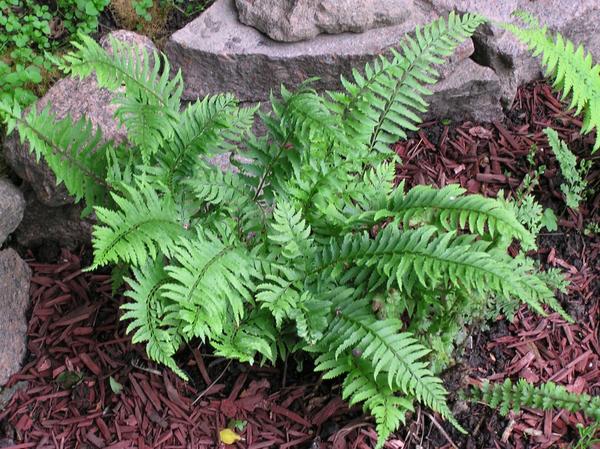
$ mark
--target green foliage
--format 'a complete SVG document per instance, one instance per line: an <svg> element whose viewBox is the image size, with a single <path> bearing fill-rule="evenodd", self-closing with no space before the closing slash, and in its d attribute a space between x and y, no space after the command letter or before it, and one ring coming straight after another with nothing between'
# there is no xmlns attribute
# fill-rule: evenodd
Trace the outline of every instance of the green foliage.
<svg viewBox="0 0 600 449"><path fill-rule="evenodd" d="M565 387L549 382L535 386L522 379L514 383L510 379L506 379L502 384L492 384L486 381L481 387L471 389L469 393L472 399L484 402L493 408L498 408L500 413L504 416L510 411L518 412L523 407L533 408L543 410L563 409L572 412L581 412L594 421L600 421L600 397L583 394L570 393Z"/></svg>
<svg viewBox="0 0 600 449"><path fill-rule="evenodd" d="M516 15L527 25L523 28L513 24L504 24L505 28L512 32L519 40L528 46L535 56L540 56L547 75L554 80L554 87L560 91L564 98L571 97L570 108L575 108L575 113L583 115L583 125L582 132L586 133L598 128L600 124L600 65L594 64L592 57L581 45L577 47L557 32L553 37L546 26L541 27L537 19L524 12L517 12ZM595 145L593 151L600 149L600 132L597 132Z"/></svg>
<svg viewBox="0 0 600 449"><path fill-rule="evenodd" d="M35 94L31 91L32 86L41 82L42 78L41 71L50 69L51 65L49 60L43 55L51 49L50 33L50 21L52 17L48 6L33 0L0 0L0 52L3 56L0 60L0 99L4 100L15 99L25 106L35 100Z"/></svg>
<svg viewBox="0 0 600 449"><path fill-rule="evenodd" d="M102 12L109 4L111 0L57 0L58 13L61 18L68 33L74 35L80 33L85 34L89 34L97 30L99 17Z"/></svg>
<svg viewBox="0 0 600 449"><path fill-rule="evenodd" d="M548 141L555 155L561 171L564 181L561 185L561 190L564 194L566 205L573 210L577 210L581 202L584 200L587 187L587 183L585 178L591 166L591 161L581 161L577 165L577 157L570 151L565 142L560 139L557 132L550 128L546 128L544 132L548 138Z"/></svg>
<svg viewBox="0 0 600 449"><path fill-rule="evenodd" d="M35 100L37 87L43 80L47 73L53 70L54 53L58 52L66 37L80 33L88 34L96 30L98 23L98 16L108 4L110 0L58 0L52 9L46 4L37 0L0 0L0 52L3 56L0 60L0 100L9 101L13 99L25 107ZM64 32L58 31L64 27Z"/></svg>
<svg viewBox="0 0 600 449"><path fill-rule="evenodd" d="M23 115L16 102L0 101L0 114L12 132L15 127L36 153L44 156L68 189L95 209L98 222L93 231L94 260L91 268L111 264L128 269L129 302L122 307L134 342L145 343L149 357L188 377L173 358L183 343L198 338L212 346L216 354L250 363L274 362L297 350L314 355L317 369L327 378L344 376L342 395L352 403L361 403L375 417L381 445L419 401L457 425L446 403L446 392L430 363L432 349L447 358L462 323L470 323L492 304L523 301L543 315L545 305L564 314L550 290L526 257L510 258L506 250L514 239L533 243L534 237L503 202L469 194L456 185L438 189L421 185L408 191L394 185L396 157L387 146L419 123L426 106L427 87L438 78L434 68L484 21L478 15L451 16L438 20L408 36L390 58L382 57L343 83L346 90L319 95L307 81L294 93L282 87L280 98L272 97L273 112L259 114L268 132L260 137L251 132L257 108L241 108L233 95L210 96L180 110L181 73L171 76L167 59L157 54L137 53L124 44L113 41L110 55L85 36L63 63L64 70L79 78L95 74L100 86L119 92L116 115L126 126L130 140L127 149L103 142L86 123L55 120L48 110ZM223 172L209 163L212 156L228 154L236 172Z"/></svg>
<svg viewBox="0 0 600 449"><path fill-rule="evenodd" d="M153 0L133 0L132 4L137 15L147 21L151 21L152 17L150 13L150 9L152 8L153 4Z"/></svg>
<svg viewBox="0 0 600 449"><path fill-rule="evenodd" d="M572 449L593 449L594 445L600 443L600 421L597 421L588 426L584 426L583 424L577 424L577 427L579 435L579 439L575 443Z"/></svg>

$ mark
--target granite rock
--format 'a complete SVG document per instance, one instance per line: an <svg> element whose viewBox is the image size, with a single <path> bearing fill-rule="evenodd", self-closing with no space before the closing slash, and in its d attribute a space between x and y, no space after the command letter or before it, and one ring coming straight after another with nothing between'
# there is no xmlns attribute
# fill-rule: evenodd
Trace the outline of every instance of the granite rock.
<svg viewBox="0 0 600 449"><path fill-rule="evenodd" d="M174 66L182 69L185 82L184 97L188 100L222 92L232 92L243 102L268 102L270 91L277 93L281 84L294 88L311 76L320 78L312 85L320 91L341 89L340 75L350 76L352 68L361 68L396 45L405 34L414 30L416 26L428 23L439 16L430 8L414 8L409 20L397 25L364 32L360 34L347 33L335 35L322 34L308 41L289 43L276 42L253 28L238 22L233 0L219 0L198 18L174 34L167 43L166 52ZM476 104L484 97L483 104L492 105L490 110L466 116L472 118L485 116L489 119L501 118L501 105L492 104L493 99L500 98L500 84L491 70L477 66L469 58L474 51L473 42L467 39L439 70L443 81L432 90L447 98L460 99L461 107L443 105L432 96L430 116L460 119L458 114L464 111L476 112L476 108L468 108L467 103L472 102ZM462 78L452 75L460 68ZM474 70L467 74L465 63Z"/></svg>
<svg viewBox="0 0 600 449"><path fill-rule="evenodd" d="M26 207L23 219L14 234L17 243L28 248L34 248L52 242L63 248L74 249L91 241L92 227L95 222L93 214L82 219L81 215L83 204L67 204L55 207L50 207L40 201L32 190L25 190Z"/></svg>
<svg viewBox="0 0 600 449"><path fill-rule="evenodd" d="M8 236L10 234L17 228L23 217L25 206L25 201L20 190L11 183L8 179L0 178L0 246L2 245Z"/></svg>
<svg viewBox="0 0 600 449"><path fill-rule="evenodd" d="M492 68L500 79L504 103L508 105L513 101L517 87L522 84L541 77L541 67L539 61L531 56L530 52L513 35L496 24L504 22L520 23L511 14L517 10L527 11L537 17L542 25L547 25L552 32L559 32L577 44L582 44L592 54L596 61L600 61L600 8L597 0L579 0L575 1L555 0L533 1L527 0L506 0L499 2L484 0L416 0L420 6L433 13L444 15L453 10L461 12L473 12L481 14L491 21L479 28L473 36L475 47L474 60L480 64Z"/></svg>
<svg viewBox="0 0 600 449"><path fill-rule="evenodd" d="M60 120L69 114L75 121L84 116L90 119L94 126L101 127L104 139L122 143L126 137L126 130L113 115L117 107L113 102L115 94L98 87L94 76L81 80L69 77L60 80L35 104L38 111L49 105ZM57 185L55 176L43 160L38 162L34 155L30 153L28 144L21 144L16 131L4 143L6 160L17 175L31 185L41 203L51 207L58 207L73 203L73 198L68 194L64 185ZM110 34L115 38L152 51L156 48L148 38L126 31L117 31ZM108 38L104 38L103 43L104 47L108 49Z"/></svg>
<svg viewBox="0 0 600 449"><path fill-rule="evenodd" d="M17 373L26 354L27 326L26 314L30 304L29 290L30 286L31 270L13 249L0 250L0 342L0 386L4 385L13 374Z"/></svg>
<svg viewBox="0 0 600 449"><path fill-rule="evenodd" d="M292 42L310 39L322 33L335 34L346 32L362 32L370 29L399 24L408 19L413 10L413 0L236 0L236 4L240 22L253 27L265 34L275 41Z"/></svg>

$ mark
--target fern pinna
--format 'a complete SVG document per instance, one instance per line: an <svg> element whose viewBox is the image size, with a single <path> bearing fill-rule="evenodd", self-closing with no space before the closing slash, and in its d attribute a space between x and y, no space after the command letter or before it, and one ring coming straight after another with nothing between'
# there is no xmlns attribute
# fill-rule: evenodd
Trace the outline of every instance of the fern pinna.
<svg viewBox="0 0 600 449"><path fill-rule="evenodd" d="M467 193L459 186L403 188L394 184L396 157L388 145L417 127L438 74L435 67L484 21L480 16L452 14L408 35L389 57L381 57L343 81L344 91L317 94L308 81L295 92L282 88L280 97L272 97L272 113L258 113L268 132L260 137L251 132L257 109L240 107L230 94L211 96L180 109L181 74L168 78L169 66L164 57L137 53L115 40L110 55L87 37L65 58L64 69L76 77L95 75L100 85L114 90L122 86L116 115L130 132L129 146L107 143L85 122L54 121L49 110L21 113L17 105L1 103L0 110L10 131L16 128L37 154L42 154L74 196L94 207L98 223L93 230L94 267L116 264L129 267L127 298L123 313L134 342L145 343L149 357L186 376L173 359L182 344L196 338L212 346L216 354L247 362L275 362L295 350L313 354L317 369L327 378L344 376L342 395L352 403L362 403L375 417L381 445L419 401L457 425L446 403L446 390L428 359L432 349L447 356L460 326L479 316L497 301L520 300L544 314L544 304L559 309L552 292L523 259L510 258L506 248L515 239L530 242L534 239L502 202ZM224 173L209 163L210 157L230 151L235 171Z"/></svg>

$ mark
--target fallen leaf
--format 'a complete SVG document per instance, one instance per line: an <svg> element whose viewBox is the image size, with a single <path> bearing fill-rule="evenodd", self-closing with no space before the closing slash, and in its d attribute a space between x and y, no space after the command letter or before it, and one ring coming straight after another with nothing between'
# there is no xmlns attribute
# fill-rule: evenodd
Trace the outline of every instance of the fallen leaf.
<svg viewBox="0 0 600 449"><path fill-rule="evenodd" d="M124 387L111 376L109 378L109 383L112 391L116 394L120 394L123 388Z"/></svg>
<svg viewBox="0 0 600 449"><path fill-rule="evenodd" d="M225 429L220 430L219 434L221 442L225 444L230 445L234 444L242 439L242 437L229 428L225 428Z"/></svg>

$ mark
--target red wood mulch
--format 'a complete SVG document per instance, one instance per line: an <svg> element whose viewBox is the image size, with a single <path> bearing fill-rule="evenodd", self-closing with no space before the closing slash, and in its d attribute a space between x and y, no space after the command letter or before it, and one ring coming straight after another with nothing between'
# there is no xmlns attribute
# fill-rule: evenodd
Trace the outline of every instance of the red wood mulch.
<svg viewBox="0 0 600 449"><path fill-rule="evenodd" d="M10 448L106 448L115 449L138 448L205 448L218 446L218 432L233 418L247 422L240 446L255 449L274 447L288 449L308 446L346 448L368 448L375 435L356 411L349 411L344 403L319 382L316 376L295 380L289 387L280 387L282 375L277 369L230 366L219 359L210 358L196 349L188 351L186 369L196 380L186 383L167 370L148 363L141 347L132 345L124 332L125 325L118 323L118 301L112 298L110 276L82 272L81 256L64 251L58 264L45 264L28 261L33 271L32 288L33 308L29 328L30 362L10 381L9 386L21 381L27 381L29 386L17 392L8 405L0 414L0 423L4 422L5 441L0 438L0 447L10 439L18 443ZM124 387L119 395L112 391L109 380L111 376Z"/></svg>
<svg viewBox="0 0 600 449"><path fill-rule="evenodd" d="M0 447L10 439L16 443L12 448L204 448L219 446L217 433L233 418L245 421L244 441L236 444L244 448L373 448L374 430L358 409L348 410L339 397L339 385L320 383L317 376L296 374L295 368L251 368L227 363L195 348L184 351L179 361L193 378L186 384L168 371L147 362L142 346L132 346L117 318L120 297L112 298L109 276L82 272L81 256L64 251L58 264L45 264L29 260L34 273L32 283L33 307L29 330L30 361L9 383L27 382L0 414ZM457 181L470 191L494 196L499 190L514 191L529 168L525 162L531 143L539 145L537 163L549 167L534 195L546 206L553 205L560 220L559 232L542 234L537 256L544 266L562 267L572 283L564 304L577 322L568 325L555 315L543 318L521 309L512 324L500 320L487 331L473 333L472 348L465 353L466 380L526 377L531 383L552 380L578 392L600 394L600 355L598 314L600 298L600 238L583 235L583 225L598 220L599 196L591 199L577 213L566 211L561 199L557 166L548 151L542 128L551 124L577 154L589 154L593 136L581 137L577 132L582 122L568 114L546 84L538 83L521 89L507 121L490 125L426 123L416 136L394 147L405 163L398 168L398 180L405 179L408 185L428 183L440 186ZM577 414L525 411L504 420L482 405L459 406L454 407L460 422L471 432L463 437L437 420L421 410L386 448L461 448L474 449L569 447L576 439L575 424L586 420ZM124 388L119 394L112 391L109 380L111 376ZM596 166L588 180L597 184L600 175ZM460 381L450 383L451 390L460 387Z"/></svg>

